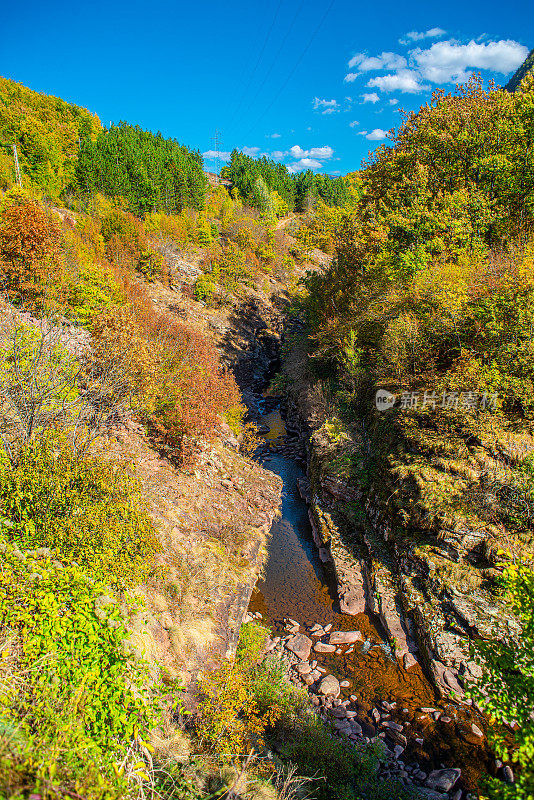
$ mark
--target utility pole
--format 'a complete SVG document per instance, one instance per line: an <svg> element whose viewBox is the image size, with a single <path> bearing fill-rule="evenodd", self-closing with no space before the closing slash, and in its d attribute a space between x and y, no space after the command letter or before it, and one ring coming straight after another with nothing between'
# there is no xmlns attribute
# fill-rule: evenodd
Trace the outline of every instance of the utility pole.
<svg viewBox="0 0 534 800"><path fill-rule="evenodd" d="M216 167L217 173L220 181L221 161L220 155L221 147L220 132L217 128L215 134L212 138L213 146L216 153Z"/></svg>
<svg viewBox="0 0 534 800"><path fill-rule="evenodd" d="M18 157L17 149L16 144L13 144L14 161L15 167L16 179L20 187L22 188L22 181L21 174Z"/></svg>

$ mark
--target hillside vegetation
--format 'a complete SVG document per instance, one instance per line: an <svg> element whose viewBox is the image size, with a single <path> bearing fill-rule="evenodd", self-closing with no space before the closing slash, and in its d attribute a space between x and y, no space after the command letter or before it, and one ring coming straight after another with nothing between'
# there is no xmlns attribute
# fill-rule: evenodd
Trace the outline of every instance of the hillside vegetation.
<svg viewBox="0 0 534 800"><path fill-rule="evenodd" d="M3 134L7 145L1 160L0 245L1 318L0 327L0 540L4 563L0 589L0 795L12 798L171 798L192 800L225 795L235 783L251 749L264 753L263 732L283 719L291 728L299 718L303 697L294 694L279 665L257 666L267 632L262 628L242 643L230 675L223 665L217 672L216 612L258 576L254 552L261 549L279 497L278 484L234 449L248 437L238 386L200 322L152 302L182 285L184 257L194 277L181 294L195 308L231 309L283 277L291 283L295 266L304 262L306 253L281 231L268 189L255 210L221 187L208 191L199 155L172 141L124 124L104 131L95 117L74 106L3 80ZM241 776L240 792L248 797L275 798L296 782L264 756ZM185 683L202 658L209 658L213 676L188 703L201 709L189 736L183 733ZM23 188L16 186L11 144L18 144ZM362 754L369 780L374 756ZM221 699L231 677L228 705ZM355 780L356 761L347 774Z"/></svg>
<svg viewBox="0 0 534 800"><path fill-rule="evenodd" d="M229 321L248 306L291 297L299 320L306 320L307 373L324 416L323 434L334 442L332 465L346 481L374 488L397 543L442 566L437 545L456 546L461 562L453 580L497 595L502 608L525 622L517 641L486 637L477 654L487 660L478 698L497 722L519 721L514 746L497 741L498 753L518 767L516 784L489 782L488 797L532 800L532 572L533 331L534 89L527 81L521 92L483 91L476 79L453 95L437 93L358 174L335 179L306 172L293 176L279 164L234 153L225 173L233 188L208 188L198 152L125 123L104 130L90 112L1 79L2 142L19 148L24 185L16 187L10 147L0 155L0 285L0 546L4 562L0 592L0 794L9 798L111 800L122 798L289 800L307 795L322 800L412 800L416 789L375 778L385 750L378 741L347 746L320 723L275 656L261 659L269 631L254 623L244 626L235 657L221 659L215 643L216 612L253 579L280 491L278 484L237 450L255 447L237 384L224 359L233 343ZM402 397L387 419L373 407L378 387ZM464 531L482 533L483 545L462 547ZM437 568L432 574L438 593L446 581ZM272 755L272 741L282 742L279 758Z"/></svg>
<svg viewBox="0 0 534 800"><path fill-rule="evenodd" d="M397 553L404 554L402 584L411 607L427 615L428 631L442 627L439 637L454 653L462 638L444 610L450 591L484 603L509 600L524 621L524 638L513 670L506 657L509 640L483 648L491 663L493 698L482 700L496 718L520 720L519 749L513 757L524 771L513 789L494 781L491 797L532 797L532 687L531 571L534 558L532 483L534 368L534 236L534 93L532 78L526 78L521 91L485 90L475 78L452 94L437 91L428 105L407 116L389 146L381 146L359 174L361 196L343 214L332 235L336 253L330 269L309 276L305 303L310 325L308 344L315 380L319 382L327 414L323 436L334 429L331 469L361 488L372 504L376 501ZM376 409L375 395L379 388L397 397L391 410ZM469 622L490 637L492 628L473 612ZM312 217L308 226L311 239L319 228Z"/></svg>
<svg viewBox="0 0 534 800"><path fill-rule="evenodd" d="M58 98L36 92L13 81L0 77L0 183L2 190L15 184L15 171L13 157L13 144L17 145L21 169L29 186L39 192L46 192L50 197L57 198L61 192L74 178L79 141L83 138L94 138L102 129L98 117L84 109Z"/></svg>

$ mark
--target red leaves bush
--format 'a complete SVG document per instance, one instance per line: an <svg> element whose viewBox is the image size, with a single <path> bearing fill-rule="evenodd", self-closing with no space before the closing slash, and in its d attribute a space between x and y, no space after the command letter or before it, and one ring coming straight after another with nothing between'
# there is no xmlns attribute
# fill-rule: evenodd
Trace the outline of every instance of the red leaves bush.
<svg viewBox="0 0 534 800"><path fill-rule="evenodd" d="M29 307L40 307L47 296L54 293L58 278L61 273L61 245L62 239L59 226L50 220L43 208L33 201L16 201L3 211L0 223L0 279L2 288L6 293L10 300L19 303L24 300Z"/></svg>

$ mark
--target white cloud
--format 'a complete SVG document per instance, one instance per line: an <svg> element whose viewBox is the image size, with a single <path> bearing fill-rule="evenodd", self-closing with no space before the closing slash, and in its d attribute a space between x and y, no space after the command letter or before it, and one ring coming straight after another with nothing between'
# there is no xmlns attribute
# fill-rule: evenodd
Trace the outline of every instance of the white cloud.
<svg viewBox="0 0 534 800"><path fill-rule="evenodd" d="M317 111L321 111L322 114L331 114L339 112L341 110L338 102L334 99L330 100L322 99L315 97L313 101L313 109Z"/></svg>
<svg viewBox="0 0 534 800"><path fill-rule="evenodd" d="M291 147L289 152L294 159L315 159L328 160L333 156L334 150L329 146L317 147L307 150L303 150L300 146L296 145Z"/></svg>
<svg viewBox="0 0 534 800"><path fill-rule="evenodd" d="M357 135L362 136L367 136L368 132L367 130L363 130L358 132L357 131Z"/></svg>
<svg viewBox="0 0 534 800"><path fill-rule="evenodd" d="M374 70L393 69L400 69L407 66L407 62L404 57L392 52L382 52L379 56L367 57L364 53L358 53L353 56L348 63L349 68L357 67L360 73Z"/></svg>
<svg viewBox="0 0 534 800"><path fill-rule="evenodd" d="M377 128L370 132L371 133L366 133L366 139L374 141L379 141L387 138L387 132L379 128Z"/></svg>
<svg viewBox="0 0 534 800"><path fill-rule="evenodd" d="M349 125L352 129L353 128L360 125L359 121L355 120L351 122L350 121Z"/></svg>
<svg viewBox="0 0 534 800"><path fill-rule="evenodd" d="M277 133L274 133L266 136L269 138L276 139L278 138L281 138L281 134Z"/></svg>
<svg viewBox="0 0 534 800"><path fill-rule="evenodd" d="M287 152L281 151L273 151L272 154L271 154L273 158L279 159L284 158L287 154Z"/></svg>
<svg viewBox="0 0 534 800"><path fill-rule="evenodd" d="M311 158L301 158L300 160L291 164L287 166L289 172L294 173L300 170L305 169L317 169L323 166L321 162L315 159Z"/></svg>
<svg viewBox="0 0 534 800"><path fill-rule="evenodd" d="M242 153L248 156L254 157L255 156L259 153L261 148L259 147L251 147L245 146L241 148Z"/></svg>
<svg viewBox="0 0 534 800"><path fill-rule="evenodd" d="M319 98L316 96L313 101L313 106L314 110L324 107L336 107L339 105L335 99L328 100Z"/></svg>
<svg viewBox="0 0 534 800"><path fill-rule="evenodd" d="M464 45L452 40L434 43L431 47L425 50L417 48L410 53L412 64L418 68L422 77L435 83L464 81L472 69L485 69L505 74L509 74L520 66L528 55L528 49L514 40L501 40L496 42L478 43L473 40Z"/></svg>
<svg viewBox="0 0 534 800"><path fill-rule="evenodd" d="M389 101L389 105L394 106L398 104L399 100L396 98L391 98Z"/></svg>
<svg viewBox="0 0 534 800"><path fill-rule="evenodd" d="M213 160L218 158L222 161L230 161L231 153L226 151L224 152L218 152L214 150L209 150L202 153L203 157L208 160Z"/></svg>
<svg viewBox="0 0 534 800"><path fill-rule="evenodd" d="M370 79L366 85L371 88L375 87L385 92L399 91L405 93L417 93L429 89L429 85L420 84L421 76L417 71L405 69L398 72L382 76L378 76Z"/></svg>
<svg viewBox="0 0 534 800"><path fill-rule="evenodd" d="M427 38L438 38L444 35L446 31L438 27L434 27L424 32L411 31L406 34L404 39L399 39L399 43L405 45L411 44L416 41L420 41Z"/></svg>
<svg viewBox="0 0 534 800"><path fill-rule="evenodd" d="M364 93L362 96L362 103L369 103L369 102L374 104L378 102L380 98L376 92L372 92L374 93Z"/></svg>

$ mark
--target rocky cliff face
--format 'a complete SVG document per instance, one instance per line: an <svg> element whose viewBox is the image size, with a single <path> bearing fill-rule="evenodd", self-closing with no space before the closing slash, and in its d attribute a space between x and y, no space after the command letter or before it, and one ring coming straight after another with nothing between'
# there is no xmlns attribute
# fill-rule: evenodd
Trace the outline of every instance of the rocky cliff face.
<svg viewBox="0 0 534 800"><path fill-rule="evenodd" d="M455 456L437 458L425 451L422 441L386 434L387 420L363 416L346 425L337 418L331 401L323 396L320 383L309 373L304 340L296 342L284 365L293 415L304 421L311 432L308 439L308 482L302 486L302 494L308 503L313 534L321 558L331 569L336 579L341 610L352 615L366 611L377 615L399 659L407 669L418 661L440 697L462 698L466 680L478 674L478 668L469 655L469 641L476 637L493 635L495 630L517 632L516 622L505 615L495 594L494 580L498 572L493 555L504 532L489 524L481 530L481 520L459 510L441 518L437 511L440 493L451 496L471 469L472 477L498 468L499 441L481 438L473 452L464 446L460 459L460 443L449 443Z"/></svg>

